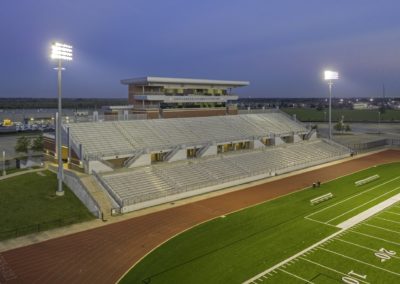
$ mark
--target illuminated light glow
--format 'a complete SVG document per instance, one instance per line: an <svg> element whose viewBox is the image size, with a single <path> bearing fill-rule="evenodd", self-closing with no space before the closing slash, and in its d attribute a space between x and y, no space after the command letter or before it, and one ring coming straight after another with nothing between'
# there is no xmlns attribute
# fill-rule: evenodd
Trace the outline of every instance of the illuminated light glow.
<svg viewBox="0 0 400 284"><path fill-rule="evenodd" d="M73 50L72 52L73 47L70 45L65 44L57 42L56 42L52 44L51 49L51 59L57 59L61 60L72 61L73 59Z"/></svg>
<svg viewBox="0 0 400 284"><path fill-rule="evenodd" d="M327 70L325 71L324 72L324 79L327 80L335 80L339 79L339 75L338 72L334 71Z"/></svg>

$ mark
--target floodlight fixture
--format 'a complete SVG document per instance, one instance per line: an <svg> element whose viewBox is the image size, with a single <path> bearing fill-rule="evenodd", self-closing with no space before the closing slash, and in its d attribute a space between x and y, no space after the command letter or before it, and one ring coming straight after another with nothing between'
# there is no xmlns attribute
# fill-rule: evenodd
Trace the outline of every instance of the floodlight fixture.
<svg viewBox="0 0 400 284"><path fill-rule="evenodd" d="M327 80L335 80L339 79L339 75L338 72L334 71L326 70L324 72L324 79Z"/></svg>
<svg viewBox="0 0 400 284"><path fill-rule="evenodd" d="M51 59L56 59L61 60L72 61L73 59L73 48L71 45L63 44L65 43L54 42L51 47Z"/></svg>
<svg viewBox="0 0 400 284"><path fill-rule="evenodd" d="M62 109L61 78L62 70L66 70L62 66L62 61L73 61L73 48L71 45L59 42L53 42L51 46L51 59L59 61L56 68L55 68L58 72L58 114L56 117L56 139L58 166L58 176L57 174L58 182L58 187L56 191L56 195L60 196L64 196L63 185L63 172L62 149L62 137L61 133L62 115Z"/></svg>

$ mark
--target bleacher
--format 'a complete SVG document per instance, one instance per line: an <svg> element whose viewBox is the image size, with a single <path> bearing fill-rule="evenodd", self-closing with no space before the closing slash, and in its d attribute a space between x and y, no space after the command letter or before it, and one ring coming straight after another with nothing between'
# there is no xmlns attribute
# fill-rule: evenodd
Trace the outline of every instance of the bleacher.
<svg viewBox="0 0 400 284"><path fill-rule="evenodd" d="M349 155L349 150L324 140L314 140L256 150L246 150L242 152L232 152L206 158L168 163L133 169L126 169L111 173L105 173L100 176L107 189L112 191L112 196L117 196L117 201L121 207L128 211L141 207L140 203L147 202L152 205L164 203L167 196L170 200L182 198L179 195L185 192L186 196L195 195L221 187L225 184L235 182L239 184L241 180L254 177L266 177L284 173L338 159Z"/></svg>
<svg viewBox="0 0 400 284"><path fill-rule="evenodd" d="M74 145L82 144L83 158L96 159L113 155L122 155L145 149L167 150L180 145L203 145L214 142L223 142L240 141L257 137L265 137L271 134L280 136L287 133L303 134L307 133L307 129L302 125L293 121L283 113L277 112L258 114L249 114L230 116L223 116L169 119L141 120L105 122L73 123L67 125L72 140Z"/></svg>

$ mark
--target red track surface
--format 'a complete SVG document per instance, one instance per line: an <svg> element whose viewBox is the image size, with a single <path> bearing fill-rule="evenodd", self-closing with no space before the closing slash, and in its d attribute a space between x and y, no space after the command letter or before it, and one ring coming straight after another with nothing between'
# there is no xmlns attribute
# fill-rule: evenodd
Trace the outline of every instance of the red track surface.
<svg viewBox="0 0 400 284"><path fill-rule="evenodd" d="M400 151L390 150L367 156L324 168L311 171L238 191L139 217L79 233L0 253L0 283L114 283L136 262L155 247L176 234L199 223L224 214L307 187L316 180L325 181L375 165L400 160Z"/></svg>

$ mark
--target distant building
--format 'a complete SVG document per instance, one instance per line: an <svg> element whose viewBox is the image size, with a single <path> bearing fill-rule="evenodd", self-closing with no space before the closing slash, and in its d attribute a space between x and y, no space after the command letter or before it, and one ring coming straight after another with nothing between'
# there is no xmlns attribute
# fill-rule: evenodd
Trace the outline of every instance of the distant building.
<svg viewBox="0 0 400 284"><path fill-rule="evenodd" d="M353 109L356 110L364 110L368 109L370 110L379 109L379 106L378 105L374 105L369 103L353 103Z"/></svg>
<svg viewBox="0 0 400 284"><path fill-rule="evenodd" d="M358 103L353 103L353 109L355 110L359 110L368 109L368 103L360 103L356 102Z"/></svg>
<svg viewBox="0 0 400 284"><path fill-rule="evenodd" d="M232 93L232 89L249 85L248 81L234 81L214 80L198 79L176 78L152 77L144 77L121 80L122 84L128 85L128 103L134 106L132 112L138 114L146 114L147 118L165 118L182 117L207 116L233 114L237 114L237 108L236 103L238 96Z"/></svg>

